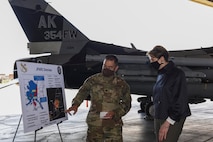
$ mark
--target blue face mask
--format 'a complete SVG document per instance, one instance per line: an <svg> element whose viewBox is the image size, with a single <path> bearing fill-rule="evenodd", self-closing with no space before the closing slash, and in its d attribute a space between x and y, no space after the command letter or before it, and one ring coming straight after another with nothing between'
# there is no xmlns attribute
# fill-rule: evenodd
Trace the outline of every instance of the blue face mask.
<svg viewBox="0 0 213 142"><path fill-rule="evenodd" d="M151 64L154 69L159 70L160 64L159 65L158 61L154 61L156 62L152 62Z"/></svg>

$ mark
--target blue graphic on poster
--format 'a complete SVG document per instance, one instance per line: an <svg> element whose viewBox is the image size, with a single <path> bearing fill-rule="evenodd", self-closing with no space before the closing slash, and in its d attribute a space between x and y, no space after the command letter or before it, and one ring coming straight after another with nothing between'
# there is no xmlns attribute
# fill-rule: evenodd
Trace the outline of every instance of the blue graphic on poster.
<svg viewBox="0 0 213 142"><path fill-rule="evenodd" d="M26 106L31 105L34 107L34 110L37 110L38 106L39 105L41 109L43 109L42 102L46 102L47 101L46 97L39 97L38 94L38 85L32 80L31 79L28 83L27 88L26 96L28 100L28 104L27 102ZM42 78L44 78L43 76Z"/></svg>

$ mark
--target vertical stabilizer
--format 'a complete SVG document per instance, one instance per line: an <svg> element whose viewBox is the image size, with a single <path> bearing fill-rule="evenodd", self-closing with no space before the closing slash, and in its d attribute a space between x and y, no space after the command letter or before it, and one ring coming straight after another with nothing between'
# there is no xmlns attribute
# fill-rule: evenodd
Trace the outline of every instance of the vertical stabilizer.
<svg viewBox="0 0 213 142"><path fill-rule="evenodd" d="M21 25L29 41L28 45L29 51L30 49L30 54L48 53L57 54L77 54L84 46L89 40L84 34L83 34L74 26L68 21L49 4L43 0L8 0Z"/></svg>

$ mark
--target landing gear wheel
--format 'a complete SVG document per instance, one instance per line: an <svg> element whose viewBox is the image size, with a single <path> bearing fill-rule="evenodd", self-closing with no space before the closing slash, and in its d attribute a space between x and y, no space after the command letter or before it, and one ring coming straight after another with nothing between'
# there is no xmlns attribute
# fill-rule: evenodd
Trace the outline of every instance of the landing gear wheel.
<svg viewBox="0 0 213 142"><path fill-rule="evenodd" d="M145 112L145 105L142 101L140 104L140 108L141 108L140 112Z"/></svg>
<svg viewBox="0 0 213 142"><path fill-rule="evenodd" d="M153 102L149 102L146 106L145 108L146 118L147 119L148 119L152 120L154 117L154 107Z"/></svg>
<svg viewBox="0 0 213 142"><path fill-rule="evenodd" d="M147 103L147 98L145 97L140 97L136 100L140 103L140 110L138 110L138 113L144 113L145 111L145 107Z"/></svg>

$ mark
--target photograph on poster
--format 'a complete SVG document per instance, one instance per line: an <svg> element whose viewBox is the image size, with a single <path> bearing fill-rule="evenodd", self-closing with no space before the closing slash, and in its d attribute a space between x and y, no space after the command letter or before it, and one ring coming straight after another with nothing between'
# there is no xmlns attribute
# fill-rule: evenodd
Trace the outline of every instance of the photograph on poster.
<svg viewBox="0 0 213 142"><path fill-rule="evenodd" d="M64 111L65 111L63 102L62 89L63 88L47 88L48 105L49 107L49 115L50 121L64 117L65 117L65 115Z"/></svg>

